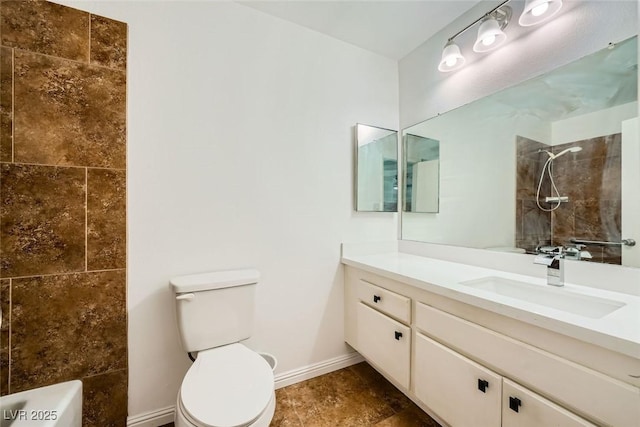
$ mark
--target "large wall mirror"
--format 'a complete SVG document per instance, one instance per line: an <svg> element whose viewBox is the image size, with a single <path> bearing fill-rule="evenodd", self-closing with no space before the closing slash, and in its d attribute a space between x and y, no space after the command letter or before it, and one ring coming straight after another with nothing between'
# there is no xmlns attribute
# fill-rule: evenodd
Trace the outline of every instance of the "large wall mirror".
<svg viewBox="0 0 640 427"><path fill-rule="evenodd" d="M355 192L355 207L357 211L374 212L396 212L398 201L398 164L397 131L363 124L357 124L355 133L356 157Z"/></svg>
<svg viewBox="0 0 640 427"><path fill-rule="evenodd" d="M638 117L637 37L634 37L538 77L415 125L403 131L403 139L411 138L438 142L439 188L439 208L423 211L404 208L402 216L402 239L521 253L533 253L545 246L579 246L575 257L583 260L640 267L640 245L631 246L633 240L640 240L640 150ZM406 158L405 170L416 167Z"/></svg>

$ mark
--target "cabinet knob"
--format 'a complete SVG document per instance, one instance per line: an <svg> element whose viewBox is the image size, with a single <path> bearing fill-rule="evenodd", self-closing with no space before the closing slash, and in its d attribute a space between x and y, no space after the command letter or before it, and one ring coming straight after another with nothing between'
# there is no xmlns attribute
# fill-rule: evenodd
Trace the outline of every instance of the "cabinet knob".
<svg viewBox="0 0 640 427"><path fill-rule="evenodd" d="M522 403L520 399L519 398L510 396L509 399L509 408L515 412L519 412L519 407L520 407Z"/></svg>
<svg viewBox="0 0 640 427"><path fill-rule="evenodd" d="M373 295L373 302L376 303L381 300L381 297L377 295Z"/></svg>
<svg viewBox="0 0 640 427"><path fill-rule="evenodd" d="M396 340L400 340L400 338L404 335L401 332L395 331L395 338Z"/></svg>
<svg viewBox="0 0 640 427"><path fill-rule="evenodd" d="M478 379L478 389L484 393L486 393L486 389L490 386L489 385L488 381L482 379Z"/></svg>

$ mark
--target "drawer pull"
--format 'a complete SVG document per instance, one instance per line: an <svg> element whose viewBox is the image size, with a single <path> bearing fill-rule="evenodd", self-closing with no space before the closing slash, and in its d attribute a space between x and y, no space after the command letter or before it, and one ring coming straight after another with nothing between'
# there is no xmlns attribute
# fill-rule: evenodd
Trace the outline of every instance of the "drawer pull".
<svg viewBox="0 0 640 427"><path fill-rule="evenodd" d="M395 338L396 340L400 340L400 338L404 335L401 332L395 331Z"/></svg>
<svg viewBox="0 0 640 427"><path fill-rule="evenodd" d="M486 393L486 389L490 386L489 385L488 381L482 379L478 379L478 389L484 393Z"/></svg>
<svg viewBox="0 0 640 427"><path fill-rule="evenodd" d="M381 297L377 295L373 295L373 302L376 303L381 300Z"/></svg>
<svg viewBox="0 0 640 427"><path fill-rule="evenodd" d="M521 401L519 398L510 396L509 399L509 408L515 412L519 412L519 408L521 405Z"/></svg>

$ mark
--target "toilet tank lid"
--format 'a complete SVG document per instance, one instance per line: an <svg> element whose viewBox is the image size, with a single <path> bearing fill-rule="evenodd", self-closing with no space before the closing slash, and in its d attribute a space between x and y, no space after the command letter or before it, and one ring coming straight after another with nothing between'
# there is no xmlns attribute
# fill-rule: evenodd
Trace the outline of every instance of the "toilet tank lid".
<svg viewBox="0 0 640 427"><path fill-rule="evenodd" d="M260 275L256 269L241 269L237 270L231 270L211 272L181 276L176 277L170 280L171 287L175 293L196 292L201 291L212 290L245 285L255 284L258 282Z"/></svg>

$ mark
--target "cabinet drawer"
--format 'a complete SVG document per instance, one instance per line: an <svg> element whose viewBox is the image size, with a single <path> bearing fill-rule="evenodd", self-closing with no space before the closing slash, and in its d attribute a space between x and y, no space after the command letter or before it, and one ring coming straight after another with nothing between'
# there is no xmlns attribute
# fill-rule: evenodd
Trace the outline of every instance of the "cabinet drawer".
<svg viewBox="0 0 640 427"><path fill-rule="evenodd" d="M640 425L640 389L517 340L511 338L421 303L416 303L415 326L426 334L468 356L478 362L535 390L544 391L545 396L578 413L593 419L598 423L623 427Z"/></svg>
<svg viewBox="0 0 640 427"><path fill-rule="evenodd" d="M410 342L411 332L410 328L386 316L360 302L357 309L358 323L358 350L364 357L391 377L402 386L408 389L410 377Z"/></svg>
<svg viewBox="0 0 640 427"><path fill-rule="evenodd" d="M416 334L413 384L415 396L451 426L467 426L500 427L501 420L502 377L423 335Z"/></svg>
<svg viewBox="0 0 640 427"><path fill-rule="evenodd" d="M574 427L595 427L595 425L572 413L559 406L554 403L507 379L504 379L503 388L502 417L502 427L530 427L551 426Z"/></svg>
<svg viewBox="0 0 640 427"><path fill-rule="evenodd" d="M358 282L358 289L357 294L359 299L363 302L378 310L391 316L404 323L409 324L411 319L411 302L410 298L401 295L385 289L361 279Z"/></svg>

